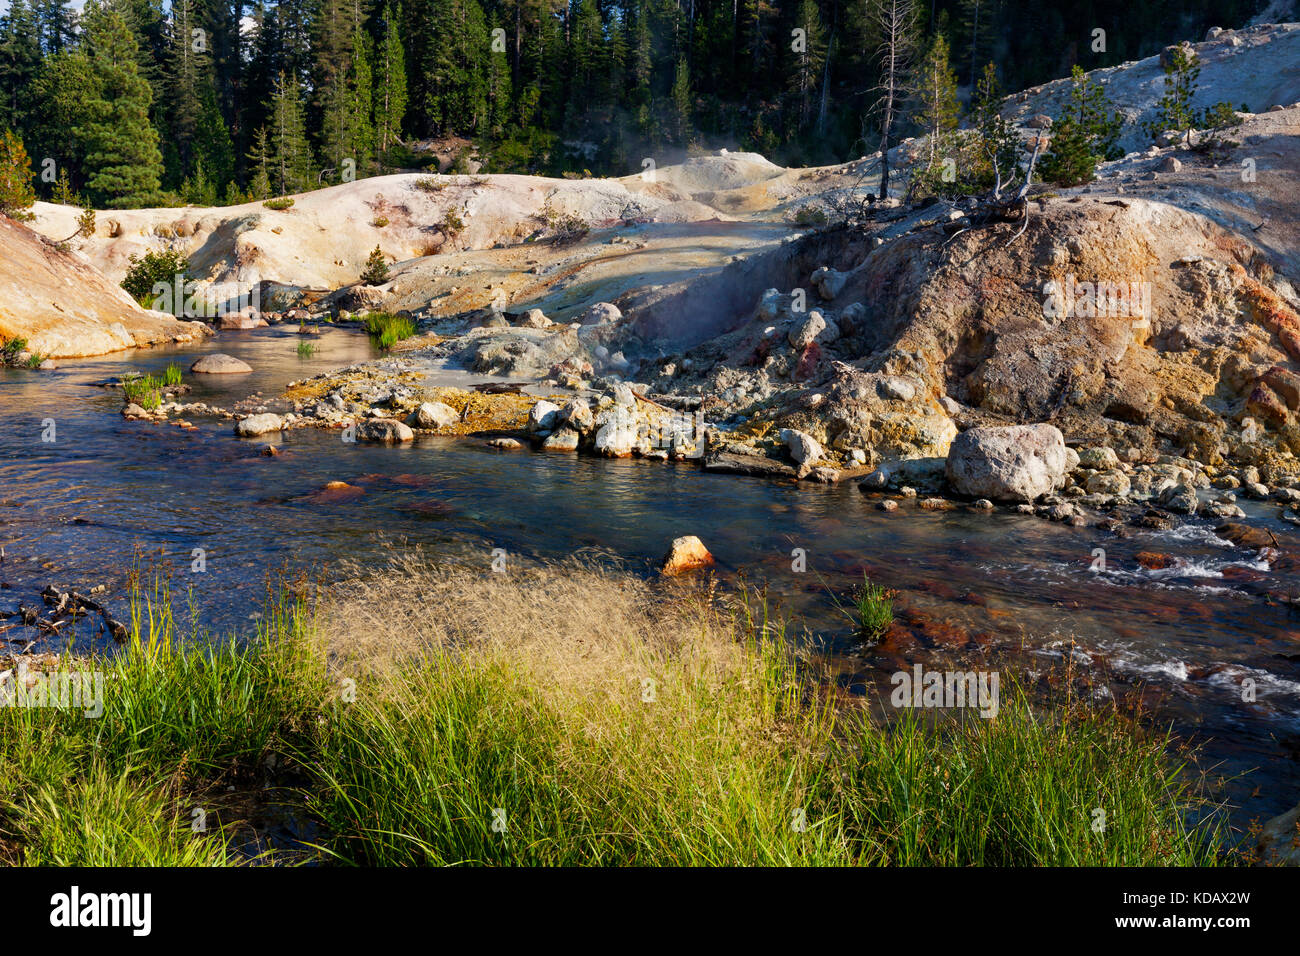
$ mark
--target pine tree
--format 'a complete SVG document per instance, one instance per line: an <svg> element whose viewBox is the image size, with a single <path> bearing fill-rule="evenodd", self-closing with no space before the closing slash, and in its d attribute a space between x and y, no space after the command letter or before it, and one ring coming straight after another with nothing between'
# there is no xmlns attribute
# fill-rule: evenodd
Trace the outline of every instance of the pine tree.
<svg viewBox="0 0 1300 956"><path fill-rule="evenodd" d="M368 257L365 269L361 275L360 279L362 283L372 286L380 285L388 281L389 271L386 259L378 244Z"/></svg>
<svg viewBox="0 0 1300 956"><path fill-rule="evenodd" d="M814 95L826 56L826 40L816 0L801 0L795 16L795 28L803 31L802 36L793 36L791 43L793 62L789 83L796 102L796 124L799 129L806 128L811 119Z"/></svg>
<svg viewBox="0 0 1300 956"><path fill-rule="evenodd" d="M1077 65L1072 69L1072 87L1069 101L1063 113L1053 123L1050 147L1041 160L1038 169L1043 180L1069 186L1090 182L1094 177L1097 165L1104 160L1118 158L1122 153L1117 144L1123 117L1110 111L1108 101L1100 84L1090 81L1081 67Z"/></svg>
<svg viewBox="0 0 1300 956"><path fill-rule="evenodd" d="M1180 45L1173 48L1164 69L1164 92L1157 104L1156 118L1146 124L1147 131L1154 137L1168 130L1185 134L1187 144L1191 145L1191 133L1196 124L1196 112L1192 105L1200 69L1198 57L1189 47Z"/></svg>
<svg viewBox="0 0 1300 956"><path fill-rule="evenodd" d="M29 211L35 200L35 194L32 188L32 175L29 158L20 138L10 130L5 130L0 136L0 214L16 220L29 220L33 218Z"/></svg>
<svg viewBox="0 0 1300 956"><path fill-rule="evenodd" d="M321 138L323 156L335 172L336 182L347 178L349 165L353 173L367 174L371 171L374 146L374 135L371 115L373 107L370 56L361 27L355 26L348 55L339 68L330 78L324 97Z"/></svg>
<svg viewBox="0 0 1300 956"><path fill-rule="evenodd" d="M270 189L278 196L305 191L313 186L312 177L313 162L306 134L301 91L296 79L282 72L277 78L268 111L269 119L265 132L267 164Z"/></svg>
<svg viewBox="0 0 1300 956"><path fill-rule="evenodd" d="M215 190L221 188L234 176L233 149L228 128L219 110L212 56L204 31L196 39L197 21L193 0L174 0L166 34L167 46L164 68L167 105L166 119L169 125L168 145L174 150L173 181L191 178L198 163L202 162Z"/></svg>
<svg viewBox="0 0 1300 956"><path fill-rule="evenodd" d="M998 183L1007 184L1016 174L1021 148L1021 140L1012 125L1002 117L1003 97L995 63L988 62L973 93L971 117L976 135L974 146L975 155L971 164L974 170L973 183L980 187L996 187Z"/></svg>
<svg viewBox="0 0 1300 956"><path fill-rule="evenodd" d="M1072 118L1066 117L1053 125L1050 146L1037 165L1037 171L1043 181L1068 186L1080 185L1093 180L1100 157L1093 151L1093 139L1084 128Z"/></svg>
<svg viewBox="0 0 1300 956"><path fill-rule="evenodd" d="M401 16L400 5L395 12L391 4L384 7L383 18L384 34L382 42L377 44L373 70L374 80L374 100L373 111L376 148L380 159L400 141L403 121L407 110L407 89L405 57L398 26Z"/></svg>
<svg viewBox="0 0 1300 956"><path fill-rule="evenodd" d="M1063 116L1070 118L1091 138L1092 151L1103 160L1112 160L1124 155L1117 145L1123 123L1123 118L1119 113L1111 111L1109 101L1102 86L1098 83L1090 80L1082 67L1076 64L1072 69L1071 77L1072 83L1070 98Z"/></svg>
<svg viewBox="0 0 1300 956"><path fill-rule="evenodd" d="M680 59L677 64L670 96L673 108L673 123L675 139L680 145L687 145L692 127L692 100L689 70L685 59Z"/></svg>
<svg viewBox="0 0 1300 956"><path fill-rule="evenodd" d="M266 126L258 130L253 139L253 143L247 158L251 172L249 191L251 198L255 200L265 200L271 196L271 158Z"/></svg>
<svg viewBox="0 0 1300 956"><path fill-rule="evenodd" d="M81 119L74 132L84 152L86 188L93 203L110 208L138 207L158 201L162 162L157 133L149 121L152 93L137 64L138 47L124 19L117 13L88 0L84 21L84 52L77 54L87 58L90 84L84 91Z"/></svg>
<svg viewBox="0 0 1300 956"><path fill-rule="evenodd" d="M917 122L928 139L926 171L933 170L936 162L944 153L958 124L960 108L957 98L957 80L950 63L949 47L946 39L942 33L935 35L916 74Z"/></svg>
<svg viewBox="0 0 1300 956"><path fill-rule="evenodd" d="M33 89L42 65L42 59L36 13L27 0L11 0L8 14L0 23L0 124L6 124L21 135L31 135L34 119Z"/></svg>
<svg viewBox="0 0 1300 956"><path fill-rule="evenodd" d="M49 54L61 53L73 45L76 39L76 17L68 8L68 0L35 0L34 5L41 47Z"/></svg>

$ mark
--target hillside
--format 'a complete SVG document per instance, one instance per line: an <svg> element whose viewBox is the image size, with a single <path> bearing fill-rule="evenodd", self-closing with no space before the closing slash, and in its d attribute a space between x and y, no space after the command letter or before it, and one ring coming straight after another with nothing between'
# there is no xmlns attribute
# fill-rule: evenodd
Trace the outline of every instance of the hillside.
<svg viewBox="0 0 1300 956"><path fill-rule="evenodd" d="M203 323L178 321L170 315L143 310L114 281L73 254L66 252L21 224L0 215L0 340L25 339L28 352L47 358L70 358L96 355L167 342L189 342L209 332Z"/></svg>

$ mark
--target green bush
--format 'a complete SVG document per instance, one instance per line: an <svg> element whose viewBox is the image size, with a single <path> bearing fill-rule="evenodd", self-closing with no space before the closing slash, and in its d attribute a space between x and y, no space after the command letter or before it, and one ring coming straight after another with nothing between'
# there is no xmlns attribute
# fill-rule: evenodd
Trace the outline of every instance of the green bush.
<svg viewBox="0 0 1300 956"><path fill-rule="evenodd" d="M189 278L190 262L180 251L168 250L147 252L143 257L130 256L128 272L120 284L137 302L148 308L154 307L154 285L161 283L174 290L177 276L181 278L182 294L179 301L173 302L171 312L179 315L184 306L184 287Z"/></svg>
<svg viewBox="0 0 1300 956"><path fill-rule="evenodd" d="M295 201L292 197L277 197L265 200L263 204L265 207L274 211L284 211L289 209L293 206Z"/></svg>

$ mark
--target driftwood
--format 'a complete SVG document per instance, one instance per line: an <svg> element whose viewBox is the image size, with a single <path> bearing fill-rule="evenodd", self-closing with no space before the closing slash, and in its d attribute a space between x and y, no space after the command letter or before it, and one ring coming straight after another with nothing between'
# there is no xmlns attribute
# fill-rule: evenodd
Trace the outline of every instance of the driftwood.
<svg viewBox="0 0 1300 956"><path fill-rule="evenodd" d="M950 244L957 236L976 227L993 223L1021 221L1020 229L1002 246L1007 248L1023 235L1027 229L1029 218L1028 194L1033 182L1033 175L1042 147L1042 134L1035 134L1034 148L1022 182L1014 194L1009 197L1002 197L1002 190L1015 182L1015 176L1007 183L1002 182L1001 171L995 161L994 165L996 179L993 191L977 201L975 207L965 214L962 221L966 224L957 229L943 244Z"/></svg>

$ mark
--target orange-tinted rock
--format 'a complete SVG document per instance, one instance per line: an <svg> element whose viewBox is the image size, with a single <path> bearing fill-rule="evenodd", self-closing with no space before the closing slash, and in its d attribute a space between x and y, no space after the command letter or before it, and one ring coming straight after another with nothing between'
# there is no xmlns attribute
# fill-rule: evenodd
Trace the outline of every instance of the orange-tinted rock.
<svg viewBox="0 0 1300 956"><path fill-rule="evenodd" d="M674 539L668 553L663 560L662 573L669 576L680 574L714 565L714 558L697 536L689 535Z"/></svg>
<svg viewBox="0 0 1300 956"><path fill-rule="evenodd" d="M1279 366L1274 366L1261 376L1261 381L1284 400L1288 408L1293 410L1300 406L1300 376Z"/></svg>
<svg viewBox="0 0 1300 956"><path fill-rule="evenodd" d="M1254 387L1247 400L1246 410L1249 414L1275 425L1280 425L1285 423L1287 419L1287 408L1281 399L1266 385L1261 382Z"/></svg>
<svg viewBox="0 0 1300 956"><path fill-rule="evenodd" d="M1149 570L1162 570L1171 567L1175 562L1171 556L1154 552L1148 552L1144 551L1136 554L1135 559L1140 566Z"/></svg>

